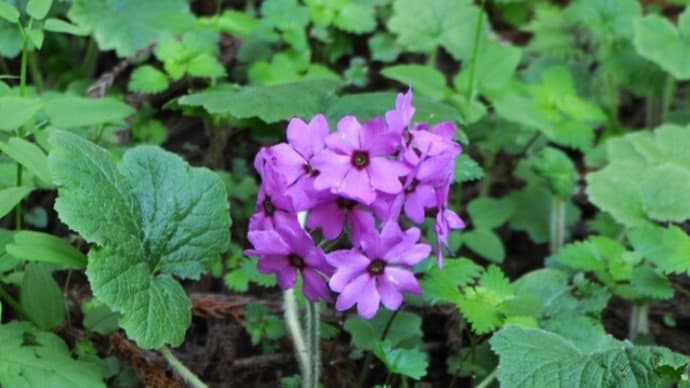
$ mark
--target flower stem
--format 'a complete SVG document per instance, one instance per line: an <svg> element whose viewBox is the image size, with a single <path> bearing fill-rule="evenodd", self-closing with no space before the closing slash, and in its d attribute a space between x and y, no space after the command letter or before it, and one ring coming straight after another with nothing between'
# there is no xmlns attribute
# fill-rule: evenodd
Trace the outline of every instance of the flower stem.
<svg viewBox="0 0 690 388"><path fill-rule="evenodd" d="M563 246L565 239L565 229L566 219L565 214L566 204L564 200L560 199L557 195L553 195L552 198L550 216L550 228L549 226L550 236L549 240L550 244L550 252L554 254Z"/></svg>
<svg viewBox="0 0 690 388"><path fill-rule="evenodd" d="M5 301L5 303L11 307L15 311L19 317L23 319L27 319L27 316L21 307L18 301L13 298L0 284L0 299Z"/></svg>
<svg viewBox="0 0 690 388"><path fill-rule="evenodd" d="M359 386L364 386L369 373L370 365L373 356L373 352L369 351L367 354L363 363L363 368L360 374L359 381ZM391 327L394 320L401 309L398 309L393 312L389 318L383 331L380 340L380 341L384 341Z"/></svg>
<svg viewBox="0 0 690 388"><path fill-rule="evenodd" d="M497 375L497 368L496 368L488 375L477 385L476 384L475 388L485 388L489 386L495 379Z"/></svg>
<svg viewBox="0 0 690 388"><path fill-rule="evenodd" d="M24 29L20 26L20 30L22 34L22 50L20 70L20 83L19 87L20 97L24 97L26 93L26 83L28 59L28 35ZM15 207L15 228L20 231L22 224L22 212L23 200L20 200L18 204ZM22 178L23 166L19 163L17 163L16 174L16 186L18 187L22 185ZM17 137L21 137L21 129L17 127L16 132Z"/></svg>
<svg viewBox="0 0 690 388"><path fill-rule="evenodd" d="M469 102L473 101L476 96L476 74L477 58L479 51L481 32L481 27L483 22L484 14L484 8L485 0L481 0L480 6L480 10L475 31L473 45L471 62L469 72L470 70L469 77L468 94L467 98Z"/></svg>
<svg viewBox="0 0 690 388"><path fill-rule="evenodd" d="M168 347L163 347L159 349L161 354L171 367L180 375L184 381L194 388L208 388L208 386L203 382L178 359L174 355Z"/></svg>
<svg viewBox="0 0 690 388"><path fill-rule="evenodd" d="M676 84L675 80L673 76L669 74L666 79L663 90L661 106L660 122L664 123L666 120L672 104L676 89Z"/></svg>
<svg viewBox="0 0 690 388"><path fill-rule="evenodd" d="M318 387L320 371L320 349L319 326L319 306L318 302L308 302L307 303L307 315L306 313L307 327L306 333L309 367L309 373L307 373L308 380L304 379L303 382L303 387L314 388Z"/></svg>
<svg viewBox="0 0 690 388"><path fill-rule="evenodd" d="M307 346L305 342L303 331L298 316L298 310L294 288L290 288L283 292L284 300L284 316L293 344L301 373L302 373L302 382L308 381L309 365Z"/></svg>
<svg viewBox="0 0 690 388"><path fill-rule="evenodd" d="M645 302L641 304L633 304L632 307L629 319L629 324L628 337L632 342L639 335L649 335L649 323L648 316L649 304Z"/></svg>

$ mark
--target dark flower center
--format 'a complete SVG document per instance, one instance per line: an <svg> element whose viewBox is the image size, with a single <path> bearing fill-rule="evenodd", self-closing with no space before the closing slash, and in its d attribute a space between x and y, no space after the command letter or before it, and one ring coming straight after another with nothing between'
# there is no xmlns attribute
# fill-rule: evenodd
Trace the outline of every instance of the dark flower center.
<svg viewBox="0 0 690 388"><path fill-rule="evenodd" d="M267 198L263 201L262 206L266 215L271 216L275 213L275 207L270 198L271 197L265 197Z"/></svg>
<svg viewBox="0 0 690 388"><path fill-rule="evenodd" d="M408 131L405 130L403 134L403 139L406 145L410 146L409 145L413 139L413 135ZM406 127L405 129L407 129Z"/></svg>
<svg viewBox="0 0 690 388"><path fill-rule="evenodd" d="M295 254L291 254L288 258L289 262L291 266L301 270L304 268L304 260L299 256Z"/></svg>
<svg viewBox="0 0 690 388"><path fill-rule="evenodd" d="M341 197L339 197L336 202L341 209L346 209L350 210L351 209L356 205L356 201L349 199Z"/></svg>
<svg viewBox="0 0 690 388"><path fill-rule="evenodd" d="M317 170L316 170L310 165L306 163L303 165L303 169L306 175L312 177L318 176L320 172Z"/></svg>
<svg viewBox="0 0 690 388"><path fill-rule="evenodd" d="M374 259L369 265L367 269L368 273L373 276L377 276L382 274L383 273L386 266L386 262L380 259Z"/></svg>
<svg viewBox="0 0 690 388"><path fill-rule="evenodd" d="M415 191L417 186L419 183L420 182L416 179L413 179L413 180L409 186L404 190L406 194L409 194Z"/></svg>
<svg viewBox="0 0 690 388"><path fill-rule="evenodd" d="M359 150L357 150L353 152L351 159L351 164L356 168L361 170L368 166L370 161L368 152Z"/></svg>

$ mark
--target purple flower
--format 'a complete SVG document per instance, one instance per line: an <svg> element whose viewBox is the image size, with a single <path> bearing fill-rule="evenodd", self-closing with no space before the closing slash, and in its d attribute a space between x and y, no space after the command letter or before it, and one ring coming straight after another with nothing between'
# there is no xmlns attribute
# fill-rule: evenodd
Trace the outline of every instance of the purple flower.
<svg viewBox="0 0 690 388"><path fill-rule="evenodd" d="M396 222L386 222L380 234L372 231L364 236L361 243L361 249L339 250L326 255L326 260L337 269L329 281L331 289L340 293L336 302L336 310L341 311L346 310L357 304L358 315L368 320L375 315L381 303L391 311L399 308L403 299L402 293L407 292L418 295L422 292L415 277L410 268L428 256L432 248L426 244L417 244L420 233L418 228L411 228L403 233Z"/></svg>
<svg viewBox="0 0 690 388"><path fill-rule="evenodd" d="M354 116L346 116L339 121L337 132L329 135L325 140L327 148L316 155L312 158L312 165L321 172L314 181L314 187L318 190L329 190L333 193L342 195L354 200L358 200L368 205L376 200L377 190L387 193L396 194L402 190L402 185L398 177L408 174L408 168L401 162L391 159L391 155L395 152L400 143L400 135L388 130L381 120L372 120L361 125Z"/></svg>
<svg viewBox="0 0 690 388"><path fill-rule="evenodd" d="M262 177L262 183L257 198L256 210L249 221L249 230L259 230L274 229L276 225L287 224L298 225L297 216L293 206L291 198L285 194L286 188L285 182L280 174L275 169L270 162L260 162ZM263 156L267 156L266 152Z"/></svg>
<svg viewBox="0 0 690 388"><path fill-rule="evenodd" d="M259 256L257 268L261 272L267 274L276 273L279 286L284 289L291 288L295 285L298 271L302 276L303 280L302 290L306 298L312 301L317 301L321 298L327 301L332 301L326 282L326 277L332 273L333 269L325 259L324 252L316 246L309 235L297 225L278 225L275 230L249 231L248 238L255 249L244 252L248 255Z"/></svg>
<svg viewBox="0 0 690 388"><path fill-rule="evenodd" d="M367 207L356 201L343 197L331 194L329 198L314 207L309 213L307 217L306 225L311 229L321 228L324 239L333 240L340 235L347 220L351 228L352 236L352 240L356 242L361 240L363 234L369 230L374 228L375 222L374 217L367 211Z"/></svg>
<svg viewBox="0 0 690 388"><path fill-rule="evenodd" d="M438 211L436 217L434 228L437 238L436 246L437 262L439 268L443 268L443 255L442 250L443 246L448 247L448 237L451 229L463 229L465 225L462 219L453 211L447 208L449 186L451 182L449 182L436 190Z"/></svg>
<svg viewBox="0 0 690 388"><path fill-rule="evenodd" d="M314 179L320 173L311 164L311 158L325 147L324 139L330 132L326 118L321 114L315 116L308 124L298 118L294 118L288 123L287 134L288 143L278 144L270 148L270 155L277 170L284 176L288 186L287 193L293 200L294 206L296 211L306 210L313 206L319 197L313 186Z"/></svg>
<svg viewBox="0 0 690 388"><path fill-rule="evenodd" d="M396 109L386 112L385 117L386 122L390 130L399 134L402 134L409 126L409 124L415 112L415 108L412 104L413 95L411 88L405 94L399 93L396 98Z"/></svg>

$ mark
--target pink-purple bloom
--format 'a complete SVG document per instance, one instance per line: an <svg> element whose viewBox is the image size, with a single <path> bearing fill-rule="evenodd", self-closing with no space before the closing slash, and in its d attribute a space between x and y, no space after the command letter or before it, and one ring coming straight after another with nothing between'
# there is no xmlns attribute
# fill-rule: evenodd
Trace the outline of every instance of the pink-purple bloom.
<svg viewBox="0 0 690 388"><path fill-rule="evenodd" d="M259 257L258 268L260 272L276 274L280 288L293 288L298 277L302 277L304 295L311 301L323 300L331 301L333 292L338 294L335 304L336 310L343 311L356 305L359 315L367 319L373 317L381 304L391 310L399 309L405 293L420 294L421 290L411 267L430 256L431 246L420 241L420 230L414 227L402 232L400 225L404 218L418 224L435 215L436 255L440 268L451 230L464 228L463 220L449 207L448 195L454 172L455 159L462 149L454 139L456 128L450 121L432 125L412 122L415 111L412 101L412 91L397 96L394 109L363 123L353 116L341 117L335 132L330 132L328 123L323 115L316 115L308 122L294 117L287 126L287 142L260 149L253 163L262 180L255 213L250 219L248 238L254 247L245 253ZM327 240L326 246L334 246L339 249L329 253L319 248ZM312 234L322 239L321 244L315 244Z"/></svg>
<svg viewBox="0 0 690 388"><path fill-rule="evenodd" d="M338 121L338 131L326 137L325 141L327 148L312 158L313 166L320 171L314 182L314 187L318 190L327 190L370 205L376 199L377 191L393 194L398 193L403 189L399 177L406 175L410 171L404 164L392 158L399 145L400 135L387 129L384 123L380 120L370 120L363 125L353 116L347 116Z"/></svg>
<svg viewBox="0 0 690 388"><path fill-rule="evenodd" d="M281 225L275 229L250 231L247 237L255 248L246 252L250 255L255 255L259 257L257 268L261 273L276 273L279 286L283 289L295 286L298 272L303 278L303 291L306 298L312 301L316 301L320 298L330 302L331 297L326 284L326 277L332 273L332 268L325 260L324 252L316 246L310 236L298 226L290 225L285 226Z"/></svg>
<svg viewBox="0 0 690 388"><path fill-rule="evenodd" d="M381 304L392 311L399 308L403 299L403 291L419 295L421 290L417 281L410 268L429 256L431 249L430 245L417 243L420 235L419 229L412 228L403 233L396 222L387 222L379 235L376 231L371 231L362 239L361 248L334 251L326 256L327 261L337 269L329 282L331 289L340 293L335 306L338 311L347 310L356 304L359 315L366 319L373 317Z"/></svg>

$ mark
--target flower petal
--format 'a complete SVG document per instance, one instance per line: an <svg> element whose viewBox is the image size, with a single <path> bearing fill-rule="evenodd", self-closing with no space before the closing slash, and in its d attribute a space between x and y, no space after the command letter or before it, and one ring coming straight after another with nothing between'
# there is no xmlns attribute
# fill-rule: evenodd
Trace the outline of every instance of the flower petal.
<svg viewBox="0 0 690 388"><path fill-rule="evenodd" d="M328 302L332 301L325 279L315 271L306 267L302 272L303 284L302 290L306 298L313 302L317 302L321 298Z"/></svg>
<svg viewBox="0 0 690 388"><path fill-rule="evenodd" d="M377 279L377 288L381 298L381 302L387 309L392 310L397 310L402 303L403 299L403 295L394 284L390 283L385 276L382 276Z"/></svg>
<svg viewBox="0 0 690 388"><path fill-rule="evenodd" d="M361 296L358 301L357 306L358 315L365 319L371 319L376 313L379 307L381 297L376 287L376 281L374 278L370 278L366 284L362 288L360 294Z"/></svg>
<svg viewBox="0 0 690 388"><path fill-rule="evenodd" d="M318 113L308 124L298 118L294 118L288 123L287 134L288 142L307 160L319 151L324 148L324 138L329 135L330 130L326 119L324 115Z"/></svg>
<svg viewBox="0 0 690 388"><path fill-rule="evenodd" d="M400 290L408 292L417 295L421 295L421 291L419 284L417 280L412 272L406 269L398 268L391 266L387 266L384 272L383 276L396 287Z"/></svg>
<svg viewBox="0 0 690 388"><path fill-rule="evenodd" d="M307 161L299 154L287 143L281 143L275 145L270 148L270 152L271 158L275 164L276 168L285 179L287 185L294 183L297 179L306 174L304 167Z"/></svg>
<svg viewBox="0 0 690 388"><path fill-rule="evenodd" d="M367 273L362 273L347 284L337 298L335 307L337 311L343 311L349 309L363 297L368 298L369 296L363 293L363 288L371 278Z"/></svg>
<svg viewBox="0 0 690 388"><path fill-rule="evenodd" d="M276 255L268 255L264 256L261 256L258 261L257 266L258 271L265 274L277 273L286 269L290 265L288 260L286 256Z"/></svg>
<svg viewBox="0 0 690 388"><path fill-rule="evenodd" d="M392 194L396 194L402 191L402 185L398 177L403 176L409 173L409 170L403 163L382 157L371 158L370 164L367 169L371 176L371 185L375 188L381 191Z"/></svg>
<svg viewBox="0 0 690 388"><path fill-rule="evenodd" d="M293 266L289 266L281 271L277 272L277 281L279 286L283 289L288 289L294 287L296 280L296 270Z"/></svg>
<svg viewBox="0 0 690 388"><path fill-rule="evenodd" d="M283 255L287 255L291 253L290 247L288 245L277 231L273 230L266 230L260 231L250 231L247 236L254 247L254 251L261 255L269 255L274 254Z"/></svg>
<svg viewBox="0 0 690 388"><path fill-rule="evenodd" d="M323 150L314 156L311 161L313 168L319 171L319 174L314 181L314 186L316 190L324 190L339 187L342 183L345 176L352 168L349 156L338 154L330 150Z"/></svg>
<svg viewBox="0 0 690 388"><path fill-rule="evenodd" d="M364 170L358 170L355 168L351 168L342 181L340 185L336 190L336 192L352 199L358 200L368 205L372 203L376 198L376 192L371 185L369 174Z"/></svg>
<svg viewBox="0 0 690 388"><path fill-rule="evenodd" d="M345 221L345 211L339 207L336 200L332 200L317 206L308 214L306 225L310 228L321 228L324 238L331 240L336 238L342 231Z"/></svg>

